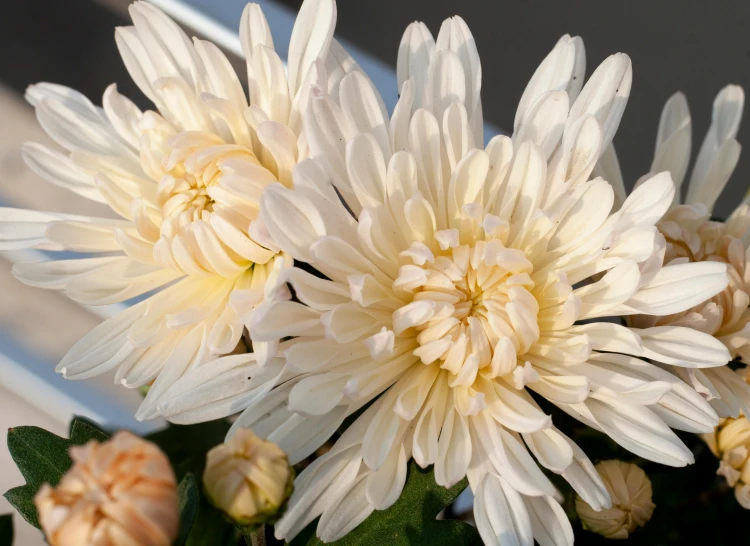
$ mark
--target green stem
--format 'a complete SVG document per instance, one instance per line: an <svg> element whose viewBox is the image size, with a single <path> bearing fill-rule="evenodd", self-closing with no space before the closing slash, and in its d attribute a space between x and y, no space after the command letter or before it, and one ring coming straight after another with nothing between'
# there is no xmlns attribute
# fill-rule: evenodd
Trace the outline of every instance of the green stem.
<svg viewBox="0 0 750 546"><path fill-rule="evenodd" d="M242 531L245 541L248 546L266 546L265 530L265 526L261 525L254 530L244 529Z"/></svg>

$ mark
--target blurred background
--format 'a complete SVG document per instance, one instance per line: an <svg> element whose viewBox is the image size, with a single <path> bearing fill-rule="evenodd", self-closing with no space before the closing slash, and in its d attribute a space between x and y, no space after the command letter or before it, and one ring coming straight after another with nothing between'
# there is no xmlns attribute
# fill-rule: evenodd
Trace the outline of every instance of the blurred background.
<svg viewBox="0 0 750 546"><path fill-rule="evenodd" d="M391 108L396 99L395 61L401 34L408 23L419 18L436 34L443 19L457 13L466 20L476 39L483 67L483 105L489 131L511 130L517 102L531 74L562 34L582 35L587 49L588 75L608 55L622 50L633 58L634 82L630 100L615 141L626 184L631 186L650 166L660 111L665 101L679 89L688 96L693 122L693 146L695 155L710 121L712 99L723 86L732 82L750 89L750 2L735 1L712 5L704 0L601 2L596 0L553 2L541 0L339 0L337 34L370 74ZM4 2L0 26L0 205L106 215L105 209L43 182L23 164L19 148L24 141L48 141L36 123L32 109L23 100L24 89L33 82L46 81L64 84L80 90L98 105L105 87L113 82L143 108L151 107L128 77L113 40L114 27L129 24L126 0L28 0ZM71 415L80 413L106 424L144 430L159 424L137 424L131 419L140 394L114 386L109 376L87 383L66 382L54 374L54 366L75 341L114 310L110 309L84 309L59 294L22 286L9 274L13 262L42 260L45 256L34 252L8 252L0 254L0 427L33 423L63 435ZM239 47L235 34L244 0L159 0L155 1L194 34L216 41L232 55ZM302 0L260 0L283 56L295 14ZM743 197L750 181L750 157L745 153L716 208L716 215L723 218ZM3 443L0 453L0 491L22 483ZM42 544L41 535L17 521L22 545ZM750 143L750 120L740 129L738 141ZM244 74L244 62L234 57L239 74ZM10 510L1 500L0 514Z"/></svg>

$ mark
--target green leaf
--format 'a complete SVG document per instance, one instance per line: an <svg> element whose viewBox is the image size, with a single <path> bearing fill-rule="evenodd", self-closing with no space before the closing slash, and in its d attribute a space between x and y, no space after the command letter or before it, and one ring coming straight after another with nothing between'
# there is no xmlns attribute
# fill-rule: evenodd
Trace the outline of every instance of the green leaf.
<svg viewBox="0 0 750 546"><path fill-rule="evenodd" d="M155 443L166 453L179 481L189 472L191 472L196 476L201 477L205 466L206 451L223 442L230 425L224 419L210 422L184 426L178 425L169 425L167 428L147 436L146 439Z"/></svg>
<svg viewBox="0 0 750 546"><path fill-rule="evenodd" d="M196 517L186 542L186 546L213 546L231 544L235 544L239 541L241 534L219 511L210 505L203 495L201 497Z"/></svg>
<svg viewBox="0 0 750 546"><path fill-rule="evenodd" d="M408 471L406 484L399 499L388 509L374 512L360 525L340 540L331 544L338 546L365 546L375 544L386 544L390 546L411 546L418 544L437 546L482 545L477 530L467 523L456 520L436 520L437 514L454 500L468 486L465 479L449 489L436 485L432 469L421 469L415 462L411 461ZM323 546L323 542L314 536L307 542L308 546ZM299 544L296 540L292 544Z"/></svg>
<svg viewBox="0 0 750 546"><path fill-rule="evenodd" d="M13 522L11 514L0 515L0 546L12 546L14 533L13 530Z"/></svg>
<svg viewBox="0 0 750 546"><path fill-rule="evenodd" d="M24 426L8 429L7 444L12 457L28 484L36 486L36 490L43 483L57 484L65 472L71 467L72 463L67 451L70 445L70 441L38 427L30 426Z"/></svg>
<svg viewBox="0 0 750 546"><path fill-rule="evenodd" d="M174 546L181 546L185 544L189 535L197 514L200 501L200 493L195 479L192 473L187 473L178 486L180 518L180 529L179 536Z"/></svg>
<svg viewBox="0 0 750 546"><path fill-rule="evenodd" d="M93 422L84 418L76 416L72 421L69 430L70 443L77 445L82 445L92 440L99 442L103 442L110 439L110 435Z"/></svg>
<svg viewBox="0 0 750 546"><path fill-rule="evenodd" d="M77 416L70 424L70 439L62 438L41 428L30 426L15 427L8 430L7 443L10 454L24 477L26 485L14 488L5 493L5 497L28 523L39 528L37 513L33 499L42 484L47 483L56 485L73 464L67 452L71 446L83 444L91 440L104 441L110 436L93 423Z"/></svg>
<svg viewBox="0 0 750 546"><path fill-rule="evenodd" d="M7 491L4 495L6 499L19 513L28 523L37 528L40 528L37 511L33 501L34 496L39 487L28 485L18 486Z"/></svg>

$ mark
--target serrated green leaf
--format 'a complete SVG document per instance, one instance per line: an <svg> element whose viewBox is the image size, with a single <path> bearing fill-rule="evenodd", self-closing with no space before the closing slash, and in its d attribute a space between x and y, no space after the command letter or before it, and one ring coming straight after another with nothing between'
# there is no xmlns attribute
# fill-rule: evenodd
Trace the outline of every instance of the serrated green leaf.
<svg viewBox="0 0 750 546"><path fill-rule="evenodd" d="M368 546L374 544L386 544L390 546L413 546L417 544L440 546L481 545L481 540L476 529L467 523L456 520L436 520L437 514L454 500L467 486L466 479L449 489L436 485L432 469L422 469L415 462L411 461L403 491L396 503L386 510L373 512L364 522L340 540L331 544L338 546ZM323 542L314 536L307 542L308 546L323 546ZM300 544L295 540L293 544Z"/></svg>
<svg viewBox="0 0 750 546"><path fill-rule="evenodd" d="M72 466L72 461L68 455L69 441L43 429L32 426L24 426L8 429L7 444L12 457L28 484L38 487L44 483L57 484L63 475Z"/></svg>
<svg viewBox="0 0 750 546"><path fill-rule="evenodd" d="M71 446L83 444L91 440L103 441L110 437L90 421L76 416L70 424L70 439L62 438L41 428L30 426L16 427L8 430L7 442L9 451L25 480L27 485L14 488L5 493L5 497L18 511L27 522L39 529L39 524L33 498L43 483L56 485L73 464L67 452Z"/></svg>
<svg viewBox="0 0 750 546"><path fill-rule="evenodd" d="M200 501L200 493L195 479L192 473L187 473L178 486L180 518L180 529L179 536L174 546L181 546L185 544L196 517Z"/></svg>
<svg viewBox="0 0 750 546"><path fill-rule="evenodd" d="M70 442L38 427L16 427L8 430L7 443L10 454L24 477L26 485L14 488L6 492L4 496L8 501L21 515L28 522L39 529L38 515L33 500L38 490L43 483L57 484L63 475L71 466L72 462L67 453Z"/></svg>
<svg viewBox="0 0 750 546"><path fill-rule="evenodd" d="M6 499L19 513L28 523L37 528L40 528L37 511L33 501L34 496L39 488L29 485L18 486L7 491L4 495Z"/></svg>
<svg viewBox="0 0 750 546"><path fill-rule="evenodd" d="M13 522L11 514L0 515L0 546L12 546L14 533L13 530Z"/></svg>
<svg viewBox="0 0 750 546"><path fill-rule="evenodd" d="M69 429L69 433L70 443L77 445L82 445L92 440L99 442L103 442L110 439L110 435L99 427L97 424L85 418L76 416L71 422Z"/></svg>

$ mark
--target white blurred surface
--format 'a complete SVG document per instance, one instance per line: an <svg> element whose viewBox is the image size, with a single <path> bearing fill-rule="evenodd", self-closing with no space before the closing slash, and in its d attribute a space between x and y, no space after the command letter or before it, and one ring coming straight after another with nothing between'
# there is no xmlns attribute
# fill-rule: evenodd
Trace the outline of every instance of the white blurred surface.
<svg viewBox="0 0 750 546"><path fill-rule="evenodd" d="M66 435L67 425L63 422L38 409L13 392L0 387L0 429L4 431L12 427L30 425L38 426L62 436ZM0 491L4 492L13 487L24 484L24 480L12 460L4 444L0 454ZM15 540L14 544L21 546L43 546L45 542L41 533L23 520L16 512L14 516ZM7 513L13 510L4 498L0 498L0 513Z"/></svg>
<svg viewBox="0 0 750 546"><path fill-rule="evenodd" d="M54 372L55 365L73 344L101 321L100 315L73 302L60 293L25 286L11 275L12 262L24 257L23 253L8 252L0 255L0 436L0 493L25 483L12 460L6 446L5 431L10 427L26 425L39 426L61 436L66 436L68 423L73 415L83 415L103 424L145 430L132 417L142 398L139 393L114 384L111 375L84 382L67 381ZM108 209L49 184L30 171L22 161L20 147L26 141L50 142L36 121L33 110L18 93L0 85L0 112L5 130L0 131L0 205L99 215L112 214ZM34 546L44 544L41 534L16 514L14 520L17 546ZM0 514L11 511L10 505L0 497Z"/></svg>

